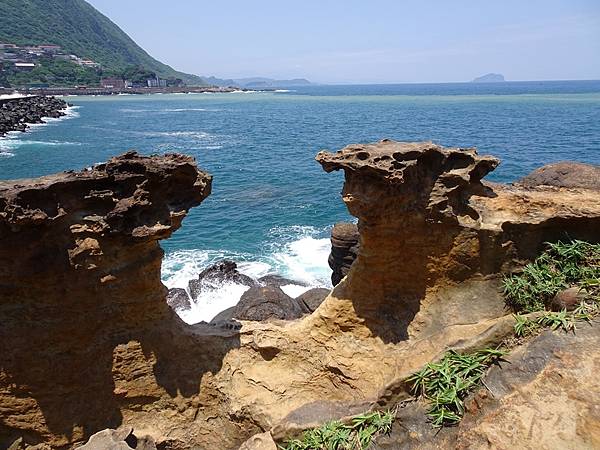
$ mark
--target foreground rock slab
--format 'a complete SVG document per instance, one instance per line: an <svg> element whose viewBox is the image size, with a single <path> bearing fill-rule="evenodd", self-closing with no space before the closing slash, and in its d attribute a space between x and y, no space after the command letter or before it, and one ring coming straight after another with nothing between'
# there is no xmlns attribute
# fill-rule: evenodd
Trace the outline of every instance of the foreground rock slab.
<svg viewBox="0 0 600 450"><path fill-rule="evenodd" d="M596 321L591 324L580 324L575 334L548 330L524 344L513 349L504 362L491 368L484 380L485 385L466 400L466 413L459 426L441 429L434 429L426 418L427 407L419 402L408 404L397 413L397 421L390 436L381 436L372 450L423 449L455 448L460 449L518 448L523 449L595 449L600 447L600 381L596 375L600 369L600 323Z"/></svg>

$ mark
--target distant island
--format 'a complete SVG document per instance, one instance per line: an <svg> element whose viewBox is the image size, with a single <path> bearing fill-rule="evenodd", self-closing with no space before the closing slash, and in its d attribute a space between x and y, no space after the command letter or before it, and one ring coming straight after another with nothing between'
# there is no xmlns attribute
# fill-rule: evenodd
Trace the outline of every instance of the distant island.
<svg viewBox="0 0 600 450"><path fill-rule="evenodd" d="M472 82L477 83L487 83L500 82L504 82L505 80L504 76L502 74L492 73L488 73L488 74L478 77L472 80Z"/></svg>

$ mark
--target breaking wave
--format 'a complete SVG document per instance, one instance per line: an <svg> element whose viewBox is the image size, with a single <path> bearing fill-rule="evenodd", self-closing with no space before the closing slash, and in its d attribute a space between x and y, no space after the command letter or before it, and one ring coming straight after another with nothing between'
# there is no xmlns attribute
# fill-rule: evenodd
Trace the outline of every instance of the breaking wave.
<svg viewBox="0 0 600 450"><path fill-rule="evenodd" d="M188 290L189 281L195 278L202 270L220 260L230 259L238 263L238 271L255 279L270 274L278 274L295 282L282 286L282 290L291 297L295 297L314 287L331 287L330 277L331 273L327 262L330 250L330 239L322 237L327 231L305 226L279 227L271 229L269 235L271 241L265 245L265 251L255 255L216 250L179 250L166 253L162 267L162 279L167 288L180 288ZM179 313L181 318L189 324L212 320L219 312L236 305L248 287L232 282L225 282L220 284L205 286L197 300L192 302L191 309Z"/></svg>

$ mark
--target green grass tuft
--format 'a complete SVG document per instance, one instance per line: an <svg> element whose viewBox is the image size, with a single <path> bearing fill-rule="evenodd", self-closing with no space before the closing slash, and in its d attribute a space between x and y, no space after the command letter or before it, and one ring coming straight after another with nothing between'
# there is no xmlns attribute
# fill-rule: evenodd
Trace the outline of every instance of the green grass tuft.
<svg viewBox="0 0 600 450"><path fill-rule="evenodd" d="M508 305L517 311L531 312L544 310L547 303L561 290L574 286L579 286L591 296L597 296L600 291L600 244L591 244L583 241L575 240L568 243L559 242L552 244L548 244L548 248L533 262L524 267L521 273L512 274L504 278L503 283L505 297Z"/></svg>
<svg viewBox="0 0 600 450"><path fill-rule="evenodd" d="M496 349L487 349L469 354L459 354L453 351L446 353L438 363L430 363L423 369L407 379L412 386L412 391L417 395L421 395L429 401L430 405L428 412L434 426L452 425L458 423L464 414L464 398L479 385L488 367L501 359L506 352Z"/></svg>
<svg viewBox="0 0 600 450"><path fill-rule="evenodd" d="M373 440L377 435L390 433L395 416L392 411L382 412L378 411L366 413L353 417L348 424L337 421L329 422L318 428L306 431L303 435L301 439L295 439L287 441L284 446L278 446L283 450L365 450L370 446Z"/></svg>

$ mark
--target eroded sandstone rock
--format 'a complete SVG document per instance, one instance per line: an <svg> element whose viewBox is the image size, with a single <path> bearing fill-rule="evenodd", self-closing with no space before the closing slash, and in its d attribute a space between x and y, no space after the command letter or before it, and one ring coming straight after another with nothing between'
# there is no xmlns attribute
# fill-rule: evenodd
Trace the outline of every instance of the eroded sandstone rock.
<svg viewBox="0 0 600 450"><path fill-rule="evenodd" d="M514 448L535 450L540 448L555 449L571 448L594 449L600 445L600 387L596 374L600 367L600 322L594 321L591 325L587 324L579 327L576 333L547 330L524 344L513 349L498 366L493 366L485 377L483 386L465 400L466 413L458 426L440 429L432 427L426 415L428 405L421 401L408 403L398 410L396 423L390 435L379 437L372 450L418 449L422 450L447 449L505 449Z"/></svg>
<svg viewBox="0 0 600 450"><path fill-rule="evenodd" d="M68 448L102 429L119 427L129 415L143 414L144 419L134 420L136 428L160 430L162 425L174 429L182 422L189 423L191 415L202 421L203 409L221 402L219 394L198 390L203 375L207 386L210 374L218 371L224 354L239 344L239 337L233 332L205 326L211 335L183 323L165 302L166 289L160 281L160 269L163 252L157 242L178 229L188 209L199 204L210 193L211 176L197 169L193 158L180 155L143 157L135 153L128 153L88 170L64 173L31 180L0 181L0 367L0 449L21 436L29 446L43 442L55 448ZM183 448L188 448L189 438L173 438ZM194 427L186 429L187 436L194 436ZM242 439L233 437L235 446ZM222 426L229 428L224 417Z"/></svg>
<svg viewBox="0 0 600 450"><path fill-rule="evenodd" d="M199 203L209 192L210 178L195 168L192 159L180 156L144 158L129 154L90 171L0 184L0 355L0 446L21 436L30 443L46 442L60 449L85 440L95 432L127 423L152 435L162 449L235 449L254 434L272 430L297 432L315 424L315 418L389 405L409 396L403 379L450 348L492 345L513 331L499 287L502 274L536 257L545 242L569 237L595 241L600 240L600 191L573 188L505 186L480 181L498 163L494 158L478 156L474 149L449 149L430 143L385 142L350 146L337 153L320 153L317 158L326 170L345 170L344 201L358 220L361 244L357 258L348 273L313 313L295 321L254 322L242 321L236 326L185 325L165 303L166 290L160 282L161 251L157 242L178 227L188 208Z"/></svg>
<svg viewBox="0 0 600 450"><path fill-rule="evenodd" d="M122 427L116 430L106 429L92 435L87 443L77 449L81 450L156 450L156 446L153 438L149 436L136 436L132 427Z"/></svg>

